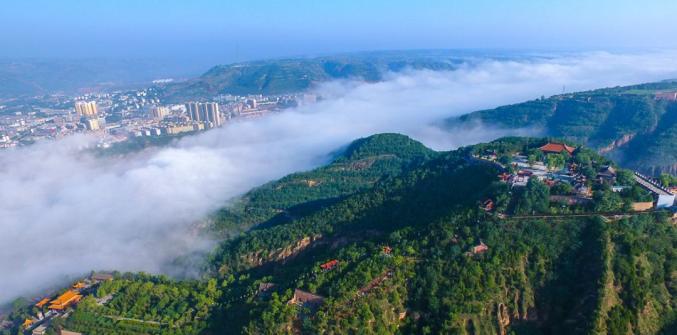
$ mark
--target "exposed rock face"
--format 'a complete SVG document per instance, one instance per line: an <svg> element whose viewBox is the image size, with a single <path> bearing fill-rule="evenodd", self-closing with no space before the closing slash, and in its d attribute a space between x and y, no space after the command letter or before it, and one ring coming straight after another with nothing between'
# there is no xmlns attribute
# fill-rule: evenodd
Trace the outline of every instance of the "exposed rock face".
<svg viewBox="0 0 677 335"><path fill-rule="evenodd" d="M313 236L307 236L286 247L269 251L267 255L263 255L263 251L258 251L254 253L250 253L244 256L243 259L248 266L259 266L272 261L284 261L296 255L308 247L314 242L321 239L322 235L315 235Z"/></svg>
<svg viewBox="0 0 677 335"><path fill-rule="evenodd" d="M313 236L308 236L303 238L295 243L284 248L273 251L268 258L270 260L279 261L283 261L297 254L305 249L309 246L315 241L321 238L321 235L317 235Z"/></svg>
<svg viewBox="0 0 677 335"><path fill-rule="evenodd" d="M513 318L519 320L520 318L519 308L520 304L520 291L516 290L515 293L513 304L515 307L513 313ZM528 318L525 311L523 318L524 319Z"/></svg>
<svg viewBox="0 0 677 335"><path fill-rule="evenodd" d="M599 154L604 154L614 150L626 144L632 140L636 135L636 134L632 133L634 134L627 134L622 136L621 138L614 141L612 143L605 147L599 149Z"/></svg>
<svg viewBox="0 0 677 335"><path fill-rule="evenodd" d="M508 309L503 303L499 303L497 306L496 317L498 325L499 332L497 333L500 335L506 335L507 333L507 328L510 324L510 316L508 310Z"/></svg>

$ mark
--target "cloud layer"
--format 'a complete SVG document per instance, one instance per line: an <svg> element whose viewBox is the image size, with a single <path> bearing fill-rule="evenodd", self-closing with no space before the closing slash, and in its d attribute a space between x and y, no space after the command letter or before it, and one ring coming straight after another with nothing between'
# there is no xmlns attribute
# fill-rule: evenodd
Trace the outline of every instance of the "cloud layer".
<svg viewBox="0 0 677 335"><path fill-rule="evenodd" d="M196 233L195 224L234 197L257 185L295 171L313 168L326 162L330 152L354 139L380 132L399 132L407 134L437 149L449 149L517 132L492 128L488 125L448 131L434 127L435 121L476 110L559 93L564 85L570 91L677 78L676 53L661 53L625 55L602 53L524 59L520 61L474 61L453 72L416 71L391 76L379 83L344 81L326 83L315 89L323 100L260 119L232 123L220 129L185 138L171 146L118 158L99 158L81 149L92 140L86 137L76 137L0 153L0 303L25 293L30 294L91 270L102 269L161 272L166 264L175 258L197 250L207 250L211 244Z"/></svg>

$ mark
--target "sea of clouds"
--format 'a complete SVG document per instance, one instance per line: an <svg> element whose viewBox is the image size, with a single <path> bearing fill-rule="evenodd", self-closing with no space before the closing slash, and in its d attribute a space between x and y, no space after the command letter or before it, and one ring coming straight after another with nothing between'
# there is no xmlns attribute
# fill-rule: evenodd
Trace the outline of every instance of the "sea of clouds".
<svg viewBox="0 0 677 335"><path fill-rule="evenodd" d="M357 138L384 132L404 133L436 149L444 150L512 134L536 134L538 129L505 130L486 125L475 125L468 128L442 129L436 126L440 120L477 110L561 93L563 86L572 91L677 78L677 54L668 51L638 54L591 53L529 58L507 61L475 60L450 72L414 71L388 75L383 82L338 81L325 83L314 89L322 100L259 119L229 123L225 127L184 138L168 146L120 157L100 157L82 149L94 141L85 135L0 152L0 304L21 295L31 295L94 270L106 270L163 272L174 258L211 248L214 243L196 233L195 225L207 215L253 187L296 171L311 169L327 162L330 153Z"/></svg>

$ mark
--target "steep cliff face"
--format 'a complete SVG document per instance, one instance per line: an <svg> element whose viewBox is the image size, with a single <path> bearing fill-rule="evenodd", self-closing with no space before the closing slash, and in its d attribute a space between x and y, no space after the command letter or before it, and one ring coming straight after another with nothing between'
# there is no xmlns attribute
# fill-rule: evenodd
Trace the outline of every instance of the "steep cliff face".
<svg viewBox="0 0 677 335"><path fill-rule="evenodd" d="M668 230L674 229L667 220L658 222L652 221L644 217L639 217L627 222L623 222L619 225L608 228L609 233L605 271L602 277L604 283L599 299L599 306L595 315L594 334L643 334L647 335L665 333L665 329L669 328L677 316L675 309L675 266L668 250L674 250L674 238L663 234Z"/></svg>
<svg viewBox="0 0 677 335"><path fill-rule="evenodd" d="M263 251L263 250L245 254L241 256L243 261L241 264L247 267L253 267L260 266L267 263L274 262L284 262L291 258L292 258L312 245L312 243L322 238L321 234L312 236L307 236L300 239L299 240L284 247L275 249L268 251Z"/></svg>
<svg viewBox="0 0 677 335"><path fill-rule="evenodd" d="M298 254L307 248L311 246L312 243L318 240L323 236L319 235L315 235L313 236L306 236L289 246L273 251L265 261L269 261L274 260L274 261L283 262L292 257Z"/></svg>
<svg viewBox="0 0 677 335"><path fill-rule="evenodd" d="M623 146L630 142L636 135L637 134L625 134L620 138L616 140L615 140L610 144L606 146L599 149L598 152L601 154L605 154L622 147Z"/></svg>

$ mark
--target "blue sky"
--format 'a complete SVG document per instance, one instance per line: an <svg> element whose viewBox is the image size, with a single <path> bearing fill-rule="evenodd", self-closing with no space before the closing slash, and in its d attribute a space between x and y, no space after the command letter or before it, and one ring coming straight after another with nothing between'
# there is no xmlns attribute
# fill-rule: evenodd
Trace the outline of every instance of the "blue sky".
<svg viewBox="0 0 677 335"><path fill-rule="evenodd" d="M677 5L675 0L647 0L641 1L619 0L532 0L402 1L394 0L354 1L294 0L282 1L241 0L221 1L199 0L184 1L170 0L88 0L3 0L0 12L0 57L90 57L192 59L198 62L227 62L247 59L381 49L458 49L471 48L494 49L579 50L665 48L677 48L677 26L674 22Z"/></svg>

